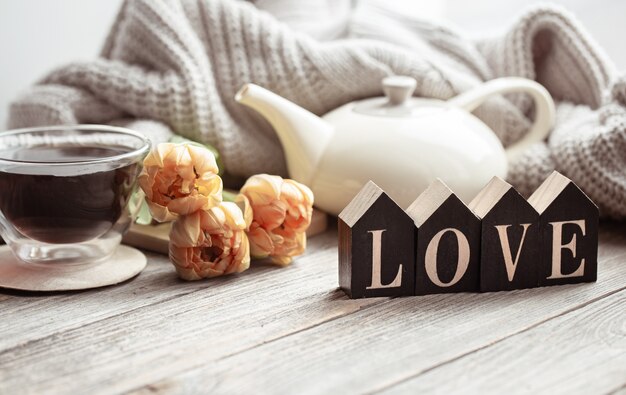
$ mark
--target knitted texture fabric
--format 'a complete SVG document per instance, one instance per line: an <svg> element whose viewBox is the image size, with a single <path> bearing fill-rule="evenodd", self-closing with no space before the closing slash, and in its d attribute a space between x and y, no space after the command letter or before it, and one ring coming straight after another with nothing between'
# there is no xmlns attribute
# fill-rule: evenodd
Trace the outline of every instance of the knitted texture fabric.
<svg viewBox="0 0 626 395"><path fill-rule="evenodd" d="M603 216L626 218L626 81L573 17L560 8L541 6L524 13L505 35L472 42L450 27L366 7L359 7L349 20L348 39L320 43L302 32L296 32L248 3L230 0L128 0L123 4L98 60L68 64L52 72L11 104L9 124L10 128L39 125L89 123L114 123L143 131L159 142L174 133L217 146L228 172L242 177L262 172L285 175L286 169L281 146L272 128L259 115L235 102L233 97L242 84L253 81L319 115L350 101L382 95L381 78L392 74L412 76L418 81L415 95L445 100L495 77L518 76L534 79L546 87L557 102L557 123L548 140L532 147L510 166L508 180L527 196L555 169L572 179L599 205ZM533 110L531 100L522 94L490 99L474 113L494 130L505 146L519 139L530 127Z"/></svg>

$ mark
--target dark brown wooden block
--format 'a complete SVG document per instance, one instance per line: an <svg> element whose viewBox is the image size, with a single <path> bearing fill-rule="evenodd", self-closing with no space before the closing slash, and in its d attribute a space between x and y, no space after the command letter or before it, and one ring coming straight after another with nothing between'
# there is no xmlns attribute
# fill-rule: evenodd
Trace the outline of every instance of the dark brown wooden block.
<svg viewBox="0 0 626 395"><path fill-rule="evenodd" d="M565 284L597 281L597 273L598 229L599 213L597 206L568 178L555 171L540 186L528 200L540 215L540 234L542 246L542 261L539 276L539 286L549 285Z"/></svg>
<svg viewBox="0 0 626 395"><path fill-rule="evenodd" d="M415 228L412 220L390 197L375 184L369 181L339 215L338 223L339 233L339 285L351 298L412 295L415 282Z"/></svg>
<svg viewBox="0 0 626 395"><path fill-rule="evenodd" d="M541 256L539 214L510 184L498 177L494 177L469 204L469 208L481 219L481 243L480 288L483 292L530 288L538 286L538 277L540 268Z"/></svg>
<svg viewBox="0 0 626 395"><path fill-rule="evenodd" d="M414 221L417 229L417 244L415 294L420 295L436 293L465 292L470 291L477 292L479 288L480 250L480 221L458 197L441 180L435 180L412 204L406 211Z"/></svg>

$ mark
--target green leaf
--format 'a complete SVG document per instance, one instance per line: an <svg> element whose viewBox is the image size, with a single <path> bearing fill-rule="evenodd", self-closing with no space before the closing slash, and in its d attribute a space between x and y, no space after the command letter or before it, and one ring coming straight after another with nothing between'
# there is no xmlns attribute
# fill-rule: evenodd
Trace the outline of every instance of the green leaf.
<svg viewBox="0 0 626 395"><path fill-rule="evenodd" d="M147 202L143 199L142 198L141 206L135 222L138 224L145 225L149 225L152 223L153 219L148 206Z"/></svg>
<svg viewBox="0 0 626 395"><path fill-rule="evenodd" d="M230 202L234 202L237 195L237 193L232 192L225 190L223 190L222 195L224 201Z"/></svg>

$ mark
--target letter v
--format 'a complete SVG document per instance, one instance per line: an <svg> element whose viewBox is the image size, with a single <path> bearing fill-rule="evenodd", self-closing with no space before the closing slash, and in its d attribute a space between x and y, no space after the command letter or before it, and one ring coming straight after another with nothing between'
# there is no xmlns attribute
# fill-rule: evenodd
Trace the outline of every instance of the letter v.
<svg viewBox="0 0 626 395"><path fill-rule="evenodd" d="M516 270L517 265L520 255L525 238L528 227L532 224L529 223L525 224L521 224L523 227L523 232L516 255L513 261L508 235L507 228L512 225L500 225L494 226L497 230L499 236L505 264L507 272L509 283L513 280Z"/></svg>

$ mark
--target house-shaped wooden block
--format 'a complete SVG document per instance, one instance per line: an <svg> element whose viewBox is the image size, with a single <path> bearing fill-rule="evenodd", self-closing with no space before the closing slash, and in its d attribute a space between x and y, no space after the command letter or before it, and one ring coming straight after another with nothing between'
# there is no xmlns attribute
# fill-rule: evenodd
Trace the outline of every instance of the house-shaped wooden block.
<svg viewBox="0 0 626 395"><path fill-rule="evenodd" d="M498 177L494 177L469 204L469 208L481 219L481 254L480 287L481 291L495 291L537 287L540 267L541 257L539 214L510 184Z"/></svg>
<svg viewBox="0 0 626 395"><path fill-rule="evenodd" d="M339 285L351 298L412 295L415 282L415 230L412 219L382 190L374 183L369 181L339 215L338 223L339 243Z"/></svg>
<svg viewBox="0 0 626 395"><path fill-rule="evenodd" d="M480 250L480 221L458 197L440 180L435 180L412 204L406 211L414 221L417 229L417 245L415 295L422 295L426 294L470 291L477 292L479 288Z"/></svg>
<svg viewBox="0 0 626 395"><path fill-rule="evenodd" d="M540 215L540 233L542 248L542 265L539 277L539 285L550 285L589 282L595 281L597 277L597 260L599 212L597 206L568 178L555 171L544 181L528 200Z"/></svg>

